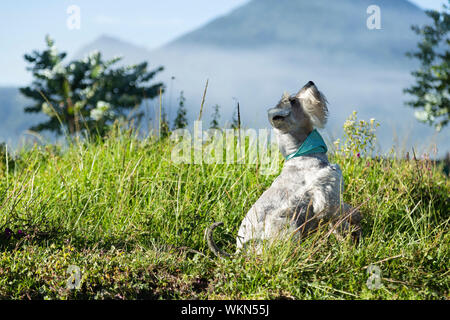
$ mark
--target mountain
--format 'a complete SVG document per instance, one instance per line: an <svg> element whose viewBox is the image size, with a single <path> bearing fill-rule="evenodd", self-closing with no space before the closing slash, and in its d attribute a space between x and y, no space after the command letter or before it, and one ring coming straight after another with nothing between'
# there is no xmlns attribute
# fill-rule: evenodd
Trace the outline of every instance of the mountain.
<svg viewBox="0 0 450 320"><path fill-rule="evenodd" d="M25 97L20 94L18 88L10 87L0 87L0 117L2 124L0 127L0 143L5 142L14 148L19 143L20 139L29 128L42 120L44 116L33 114L24 114L24 108L29 102Z"/></svg>
<svg viewBox="0 0 450 320"><path fill-rule="evenodd" d="M120 55L122 59L120 63L125 64L133 64L138 63L144 61L148 59L150 55L150 51L143 47L138 46L116 38L108 35L103 35L79 49L70 59L82 59L85 55L97 50L101 52L103 56L109 59Z"/></svg>
<svg viewBox="0 0 450 320"><path fill-rule="evenodd" d="M408 149L413 145L422 150L434 143L438 144L440 153L450 149L450 142L445 139L449 129L436 135L433 129L417 121L413 115L413 110L403 104L409 99L402 91L414 82L410 74L419 65L405 56L406 52L415 50L419 38L411 29L412 24L421 25L432 22L421 9L405 0L314 0L253 0L225 15L217 18L198 29L184 35L151 53L151 62L165 66L165 79L168 84L172 76L176 78L173 86L175 93L183 89L191 108L190 113L192 121L197 116L205 81L209 79L207 98L207 111L216 103L222 106L223 119L231 119L237 100L240 101L242 119L245 125L256 128L268 127L266 110L277 102L284 91L294 93L309 80L313 80L329 99L330 119L325 133L330 139L342 135L342 123L354 109L362 119L376 118L382 125L378 132L380 149L387 151L394 143L397 147ZM367 28L368 8L371 4L380 7L381 30Z"/></svg>
<svg viewBox="0 0 450 320"><path fill-rule="evenodd" d="M403 105L409 99L402 91L414 82L410 74L419 65L405 56L406 52L415 49L419 39L410 28L412 24L422 25L431 21L420 8L405 0L252 0L227 14L219 17L155 50L148 50L143 47L106 35L95 40L79 50L73 57L80 58L92 50L100 50L107 59L119 54L125 57L123 63L136 63L147 60L151 69L161 65L166 68L155 80L167 83L164 104L171 120L175 117L176 101L180 91L184 91L189 120L193 121L198 115L205 83L209 79L203 120L208 123L215 104L219 104L222 122L231 120L238 100L241 107L241 118L245 127L258 128L268 128L266 110L277 102L284 91L294 93L309 80L313 80L329 100L330 119L324 133L326 138L332 139L342 134L342 124L353 110L358 111L359 118L365 119L376 118L381 124L378 134L381 149L386 152L393 144L408 149L414 144L418 150L437 142L440 155L450 149L450 142L445 139L450 129L446 128L437 136L430 127L418 122L413 116L413 110ZM369 17L367 10L370 5L379 5L381 17L381 29L369 30L366 22ZM150 37L153 30L147 30Z"/></svg>
<svg viewBox="0 0 450 320"><path fill-rule="evenodd" d="M376 61L383 59L390 59L382 63L392 63L391 59L403 60L404 51L413 47L416 41L415 34L410 31L410 26L412 22L420 24L426 21L423 11L406 0L340 0L336 1L324 0L254 0L224 16L217 18L201 28L182 36L169 44L165 48L173 48L188 46L205 46L223 49L239 49L262 50L269 47L288 48L291 52L304 50L325 53L332 56L345 53L361 57L365 60ZM381 11L382 30L368 30L366 21L369 16L366 12L368 7L375 4L379 6Z"/></svg>

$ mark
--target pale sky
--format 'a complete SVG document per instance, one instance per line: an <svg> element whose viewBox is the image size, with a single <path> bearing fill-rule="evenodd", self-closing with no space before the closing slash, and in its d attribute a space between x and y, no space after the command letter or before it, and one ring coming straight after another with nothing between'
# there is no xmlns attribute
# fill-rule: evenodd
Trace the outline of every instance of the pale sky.
<svg viewBox="0 0 450 320"><path fill-rule="evenodd" d="M443 4L445 4L448 2L445 0L410 0L410 2L412 2L421 7L425 9L430 9L437 10L441 9Z"/></svg>
<svg viewBox="0 0 450 320"><path fill-rule="evenodd" d="M150 49L156 48L187 32L197 28L218 16L226 14L231 10L249 1L249 0L147 0L111 1L103 0L62 0L56 1L44 0L38 1L17 0L13 1L3 1L0 5L0 37L1 41L0 60L0 86L11 85L22 85L31 79L25 68L23 54L33 50L45 48L44 37L48 32L55 40L57 46L70 54L103 34L111 35L140 46ZM80 9L81 24L79 30L69 30L66 25L68 15L67 8L71 5L77 5ZM438 9L448 0L410 0L423 8Z"/></svg>

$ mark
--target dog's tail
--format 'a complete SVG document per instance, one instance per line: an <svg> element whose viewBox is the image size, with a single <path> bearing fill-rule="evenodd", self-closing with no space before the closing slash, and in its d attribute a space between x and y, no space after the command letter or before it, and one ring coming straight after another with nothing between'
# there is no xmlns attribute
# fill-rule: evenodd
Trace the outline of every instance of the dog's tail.
<svg viewBox="0 0 450 320"><path fill-rule="evenodd" d="M232 256L228 253L220 249L216 244L213 238L213 232L216 227L223 225L223 222L216 222L209 226L206 230L206 237L208 245L210 249L216 256L224 258L225 257L230 257Z"/></svg>

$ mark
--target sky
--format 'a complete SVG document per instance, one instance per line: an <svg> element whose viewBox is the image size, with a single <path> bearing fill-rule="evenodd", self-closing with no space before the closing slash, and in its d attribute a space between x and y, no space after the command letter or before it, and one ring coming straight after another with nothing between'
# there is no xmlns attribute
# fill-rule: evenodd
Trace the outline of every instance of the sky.
<svg viewBox="0 0 450 320"><path fill-rule="evenodd" d="M30 76L25 69L26 64L22 55L36 49L41 49L45 47L44 39L46 34L50 34L55 40L58 48L69 53L74 53L81 47L102 35L107 34L149 49L157 48L183 34L199 27L211 20L249 1L250 0L167 0L163 1L149 0L110 1L104 0L62 0L58 1L44 0L40 1L17 0L13 1L3 1L0 5L0 38L1 42L0 59L0 86L23 85L31 80ZM80 10L80 28L71 29L67 28L67 21L74 12L67 12L71 5L76 5ZM447 0L410 0L424 9L440 9Z"/></svg>

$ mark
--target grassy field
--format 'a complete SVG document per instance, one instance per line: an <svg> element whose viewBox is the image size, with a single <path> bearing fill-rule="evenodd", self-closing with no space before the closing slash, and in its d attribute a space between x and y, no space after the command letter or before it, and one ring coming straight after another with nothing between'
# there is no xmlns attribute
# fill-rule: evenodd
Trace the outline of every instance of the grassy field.
<svg viewBox="0 0 450 320"><path fill-rule="evenodd" d="M427 159L351 156L330 152L330 160L340 165L344 174L346 189L344 195L345 201L359 207L364 216L362 240L356 245L349 240L339 242L326 228L298 243L282 243L268 249L262 255L242 254L230 259L215 258L208 250L204 236L205 228L215 221L224 221L224 227L216 230L215 236L219 246L230 253L234 251L237 231L243 217L264 190L269 187L276 175L263 175L256 165L226 164L175 164L171 159L172 141L153 138L137 139L131 131L113 130L107 139L90 142L76 142L67 147L37 146L21 151L13 159L3 154L0 165L0 299L435 299L449 299L449 255L450 251L449 212L450 183L440 167ZM67 272L70 265L79 266L81 276L79 289L69 289L67 283L71 275ZM370 288L369 265L377 265L381 269L380 289Z"/></svg>

